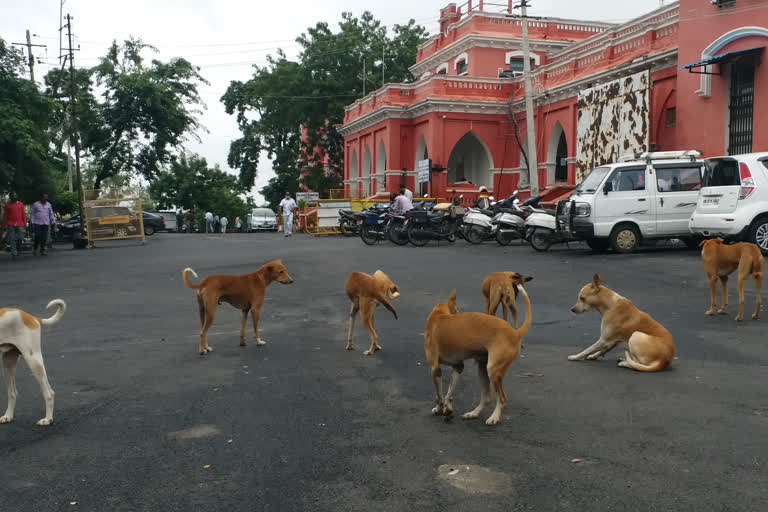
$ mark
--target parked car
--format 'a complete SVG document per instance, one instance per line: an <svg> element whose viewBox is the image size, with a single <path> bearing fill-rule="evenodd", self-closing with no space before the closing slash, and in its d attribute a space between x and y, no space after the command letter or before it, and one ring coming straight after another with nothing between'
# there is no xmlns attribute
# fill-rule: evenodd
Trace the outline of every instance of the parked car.
<svg viewBox="0 0 768 512"><path fill-rule="evenodd" d="M148 212L159 216L164 219L164 227L163 229L169 232L174 232L179 231L180 226L178 226L177 217L177 213L173 211L152 211Z"/></svg>
<svg viewBox="0 0 768 512"><path fill-rule="evenodd" d="M80 225L80 218L79 214L76 214L56 222L55 236L57 241L71 240L75 235L79 233Z"/></svg>
<svg viewBox="0 0 768 512"><path fill-rule="evenodd" d="M756 243L764 254L768 254L768 152L730 156L715 157L706 159L702 188L698 198L696 208L689 220L690 233L704 237L718 236L729 239Z"/></svg>
<svg viewBox="0 0 768 512"><path fill-rule="evenodd" d="M162 231L166 229L165 218L159 214L145 211L142 212L143 217L144 233L147 236L151 236L157 231ZM174 221L175 223L175 216Z"/></svg>
<svg viewBox="0 0 768 512"><path fill-rule="evenodd" d="M275 212L267 208L254 208L247 217L247 228L249 232L262 230L271 231L278 231L277 218Z"/></svg>
<svg viewBox="0 0 768 512"><path fill-rule="evenodd" d="M701 155L698 151L670 151L646 153L622 157L619 162L595 168L585 178L569 198L562 201L562 205L558 207L558 223L577 239L585 240L593 250L604 250L611 246L615 252L624 253L633 252L645 240L678 238L690 246L697 246L698 242L689 231L688 221L696 206L704 168L704 161L697 158Z"/></svg>

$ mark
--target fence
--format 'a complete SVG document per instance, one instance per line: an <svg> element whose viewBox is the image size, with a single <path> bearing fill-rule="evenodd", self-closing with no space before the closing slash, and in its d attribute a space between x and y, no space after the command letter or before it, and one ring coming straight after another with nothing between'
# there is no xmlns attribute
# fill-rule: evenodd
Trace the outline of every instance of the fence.
<svg viewBox="0 0 768 512"><path fill-rule="evenodd" d="M143 244L144 238L143 213L141 199L133 197L122 197L100 198L100 191L86 191L84 194L86 198L84 205L85 227L89 245L97 241L139 238Z"/></svg>

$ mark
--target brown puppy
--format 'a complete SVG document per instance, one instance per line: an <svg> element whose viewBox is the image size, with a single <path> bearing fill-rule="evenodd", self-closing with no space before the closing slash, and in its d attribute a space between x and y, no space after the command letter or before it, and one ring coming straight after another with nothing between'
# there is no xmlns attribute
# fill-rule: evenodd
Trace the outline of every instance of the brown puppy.
<svg viewBox="0 0 768 512"><path fill-rule="evenodd" d="M387 298L395 299L400 296L399 289L383 271L377 270L372 276L361 272L353 272L348 278L345 286L346 292L351 302L349 325L346 349L353 350L353 334L356 315L359 311L364 326L369 332L371 339L371 347L363 353L366 355L371 355L382 348L378 343L378 339L374 327L374 310L378 303L382 304L393 313L397 320L397 312Z"/></svg>
<svg viewBox="0 0 768 512"><path fill-rule="evenodd" d="M284 284L292 284L292 280L281 260L275 260L264 265L253 273L244 275L213 275L206 277L200 284L194 284L189 281L187 274L191 273L196 279L198 277L194 270L187 268L182 271L184 283L190 288L197 290L197 296L201 325L199 354L205 355L214 349L207 344L207 332L213 322L217 306L222 302L226 302L242 311L241 321L240 346L246 346L245 331L248 313L252 314L254 329L258 346L267 343L259 337L258 326L260 314L267 286L275 281Z"/></svg>
<svg viewBox="0 0 768 512"><path fill-rule="evenodd" d="M503 387L503 379L509 365L518 356L522 339L531 326L531 306L529 298L522 285L515 285L523 295L526 305L526 312L524 322L520 328L513 328L507 321L482 313L460 313L456 305L456 292L452 293L447 302L436 304L427 320L424 339L425 353L430 368L436 395L436 405L432 410L433 414L452 415L452 399L466 360L471 358L477 360L481 389L481 400L475 409L463 415L464 419L476 419L491 400L490 384L492 381L497 397L496 407L485 423L491 425L499 423L506 396ZM446 394L442 394L442 374L440 365L453 366L452 379Z"/></svg>
<svg viewBox="0 0 768 512"><path fill-rule="evenodd" d="M508 320L508 310L511 310L513 317L513 327L517 327L517 317L516 300L517 294L516 285L520 285L533 279L533 277L524 277L520 274L516 272L495 272L488 275L484 280L482 284L482 291L485 301L485 312L490 315L495 316L499 305L501 303L503 316L504 320Z"/></svg>
<svg viewBox="0 0 768 512"><path fill-rule="evenodd" d="M739 321L743 320L744 290L746 278L751 275L755 283L757 294L756 307L752 319L758 319L761 306L761 289L763 273L764 259L759 247L753 243L742 242L729 245L724 244L722 237L701 241L702 251L702 261L710 282L711 302L710 308L705 315L714 315L716 306L716 295L717 279L720 279L722 286L722 305L718 313L725 314L728 304L727 287L728 277L734 270L738 269L739 310L735 320Z"/></svg>
<svg viewBox="0 0 768 512"><path fill-rule="evenodd" d="M647 314L636 307L627 299L617 293L602 285L601 277L596 273L591 283L584 286L580 292L577 303L570 310L576 314L596 309L602 316L600 337L592 346L577 354L569 356L568 360L596 359L612 349L619 343L625 344L625 360L619 360L618 366L647 372L660 371L667 367L674 358L675 348L673 338L667 330Z"/></svg>

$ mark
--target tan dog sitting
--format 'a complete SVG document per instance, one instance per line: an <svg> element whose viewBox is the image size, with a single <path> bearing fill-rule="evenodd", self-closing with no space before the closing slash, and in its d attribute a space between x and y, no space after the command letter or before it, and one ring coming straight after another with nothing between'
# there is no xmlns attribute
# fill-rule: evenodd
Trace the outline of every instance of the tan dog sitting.
<svg viewBox="0 0 768 512"><path fill-rule="evenodd" d="M198 284L192 284L186 274L190 273L197 279L197 274L190 268L185 268L182 273L184 283L190 288L197 290L197 299L201 325L199 354L204 355L214 350L207 344L207 332L212 325L217 307L222 302L226 302L241 310L240 346L246 346L245 332L248 314L252 314L255 336L259 346L267 343L259 337L259 320L267 286L276 281L282 284L292 284L293 280L287 271L281 260L275 260L264 265L254 272L246 275L210 275Z"/></svg>
<svg viewBox="0 0 768 512"><path fill-rule="evenodd" d="M619 361L618 366L647 372L660 371L667 367L674 358L675 346L672 335L648 314L640 310L624 297L602 285L601 277L596 273L592 281L581 289L577 302L570 310L576 314L596 309L602 316L600 338L591 346L579 353L568 357L568 360L597 359L620 343L625 345L625 359Z"/></svg>
<svg viewBox="0 0 768 512"><path fill-rule="evenodd" d="M345 286L346 292L351 302L349 325L346 350L354 350L353 334L356 315L359 311L364 326L369 332L371 339L370 348L363 353L371 356L375 351L383 349L378 343L378 341L374 326L374 311L377 304L382 304L393 313L397 320L397 312L388 300L400 297L399 289L383 271L377 270L372 276L361 272L353 272L348 278Z"/></svg>
<svg viewBox="0 0 768 512"><path fill-rule="evenodd" d="M738 279L739 309L735 320L739 321L743 320L744 288L747 277L751 275L755 283L757 292L756 307L752 319L758 319L761 306L761 290L764 262L763 256L758 246L752 243L742 242L729 245L724 244L721 237L702 241L702 261L710 283L711 306L705 315L714 315L716 307L716 293L717 281L719 277L722 287L722 305L718 313L726 313L728 302L727 288L728 276L738 269Z"/></svg>
<svg viewBox="0 0 768 512"><path fill-rule="evenodd" d="M526 312L524 322L520 328L515 328L500 318L482 313L460 313L456 305L456 292L452 293L447 302L436 304L427 320L424 339L425 353L430 369L436 395L436 404L432 411L436 415L451 415L453 410L452 401L466 359L476 359L481 387L481 399L476 408L462 416L465 420L477 418L491 401L490 383L493 383L497 399L495 409L485 422L490 426L499 423L506 397L503 387L503 379L510 364L519 355L522 338L531 326L531 306L529 298L520 282L518 289L523 296L526 304ZM453 367L451 382L445 395L442 394L442 374L440 364Z"/></svg>
<svg viewBox="0 0 768 512"><path fill-rule="evenodd" d="M484 280L482 284L482 291L485 301L485 312L490 315L495 316L499 306L501 303L503 316L504 320L508 320L508 310L512 312L513 320L513 327L517 327L517 314L516 303L517 291L514 283L527 282L533 279L533 277L524 277L516 272L495 272L488 275Z"/></svg>

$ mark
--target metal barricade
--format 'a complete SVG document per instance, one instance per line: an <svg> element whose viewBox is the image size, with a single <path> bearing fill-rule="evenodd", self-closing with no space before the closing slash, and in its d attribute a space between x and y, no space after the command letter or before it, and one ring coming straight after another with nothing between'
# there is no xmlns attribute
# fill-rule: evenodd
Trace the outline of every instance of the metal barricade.
<svg viewBox="0 0 768 512"><path fill-rule="evenodd" d="M144 242L143 212L141 199L134 197L116 197L86 200L84 204L85 228L89 246L97 241L126 239L137 238Z"/></svg>

